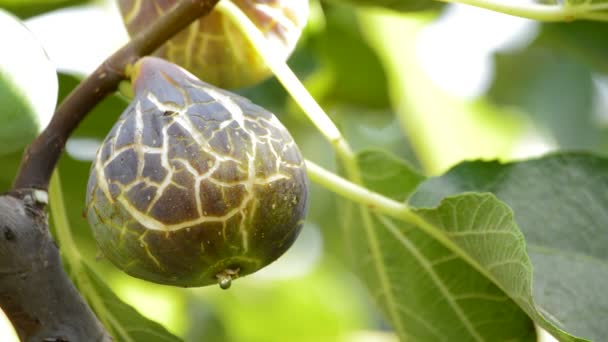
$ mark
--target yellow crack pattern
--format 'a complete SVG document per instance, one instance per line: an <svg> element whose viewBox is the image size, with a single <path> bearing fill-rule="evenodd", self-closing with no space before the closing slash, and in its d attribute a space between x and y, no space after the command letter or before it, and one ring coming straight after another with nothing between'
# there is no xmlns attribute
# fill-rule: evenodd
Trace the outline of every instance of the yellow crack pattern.
<svg viewBox="0 0 608 342"><path fill-rule="evenodd" d="M248 41L233 23L216 10L194 23L170 40L156 54L192 71L200 78L214 84L228 88L250 85L270 76L270 72L259 59ZM308 0L232 0L257 26L280 56L286 58L293 50L306 24L308 13ZM133 35L139 32L151 22L167 11L177 1L135 0L119 0L119 7L128 30Z"/></svg>
<svg viewBox="0 0 608 342"><path fill-rule="evenodd" d="M220 224L216 234L245 256L250 248L250 232L254 216L261 210L275 209L279 206L297 207L299 201L306 201L306 195L287 192L275 195L271 208L264 208L260 202L259 193L272 188L275 183L298 182L304 174L304 164L294 141L274 115L237 96L206 84L188 75L179 81L160 71L160 78L164 83L160 94L149 90L137 94L133 102L120 118L100 148L93 166L88 192L88 213L97 217L93 224L118 232L116 246L125 249L125 239L135 239L146 255L159 270L166 269L147 238L151 232L164 233L165 239L170 239L178 231L195 229L216 229L213 223ZM208 248L201 240L199 253L205 253ZM123 268L135 267L138 263L130 260ZM241 236L237 247L233 236ZM291 235L285 234L284 241Z"/></svg>

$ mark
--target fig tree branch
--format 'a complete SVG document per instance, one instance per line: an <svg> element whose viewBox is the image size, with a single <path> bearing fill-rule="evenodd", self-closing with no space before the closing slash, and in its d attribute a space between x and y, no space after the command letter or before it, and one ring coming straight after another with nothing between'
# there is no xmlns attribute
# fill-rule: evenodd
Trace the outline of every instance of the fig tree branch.
<svg viewBox="0 0 608 342"><path fill-rule="evenodd" d="M58 107L50 123L25 151L20 167L13 184L13 191L19 193L32 189L48 190L48 185L53 171L63 151L67 139L78 125L91 110L108 95L116 91L120 82L126 78L125 69L141 57L152 53L170 38L185 28L196 19L205 15L210 12L219 0L183 0L179 2L164 15L106 60L88 77L79 84Z"/></svg>
<svg viewBox="0 0 608 342"><path fill-rule="evenodd" d="M49 232L46 214L40 210L38 202L31 195L25 195L21 200L10 196L0 196L0 305L12 323L20 339L26 341L112 341L110 336L82 298L64 271L58 249Z"/></svg>

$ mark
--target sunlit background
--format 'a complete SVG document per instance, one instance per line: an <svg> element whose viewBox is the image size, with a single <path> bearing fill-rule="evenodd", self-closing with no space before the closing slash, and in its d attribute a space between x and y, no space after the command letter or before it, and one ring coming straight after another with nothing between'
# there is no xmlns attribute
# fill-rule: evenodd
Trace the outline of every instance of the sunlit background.
<svg viewBox="0 0 608 342"><path fill-rule="evenodd" d="M341 85L332 83L337 75L314 71L317 62L309 62L311 50L322 48L317 35L330 27L345 31L353 18L336 12L326 13L315 1L309 27L298 50L290 62L312 92L339 122L347 137L353 137L355 147L380 146L409 159L427 174L439 174L461 160L477 158L512 159L540 155L560 146L553 135L516 107L493 108L485 98L496 78L496 55L518 54L537 37L540 25L531 21L464 6L447 6L439 18L431 22L423 15L407 18L376 10L362 10L359 14L360 25L368 27L361 34L362 39L379 54L373 58L383 61L394 112L376 105L376 99L370 94L369 109L351 108L346 101L324 101L327 94L339 94ZM118 271L102 259L94 263L109 276L105 279L121 298L135 307L144 315L158 322L188 341L198 341L204 336L214 336L216 341L393 341L397 340L372 303L366 291L342 260L341 231L332 199L324 190L313 186L310 218L294 247L274 264L251 276L238 280L228 292L215 287L192 289L177 289L139 281ZM61 85L76 83L78 78L88 74L128 39L114 1L106 0L89 6L75 7L28 19L27 26L40 40L58 71L63 74ZM90 122L67 143L67 155L60 166L65 179L81 179L79 185L85 184L88 164L106 133ZM67 184L66 196L73 207L72 223L83 251L91 261L98 253L90 238L86 222L76 214L84 207L84 189L71 191ZM330 168L334 167L328 146L308 127L292 132L307 157ZM276 102L253 90L244 90L245 95L257 96L291 127L310 126L291 101ZM601 125L607 124L608 80L592 74L592 120ZM412 148L404 145L400 130L410 135L418 134L428 156L413 158ZM106 115L111 122L119 113L102 112L106 106L91 114L98 123ZM399 92L416 93L415 99L401 104ZM357 111L355 120L339 121L348 111ZM384 49L381 44L401 44L404 49ZM280 88L272 79L264 87L280 92ZM125 100L114 98L115 104Z"/></svg>

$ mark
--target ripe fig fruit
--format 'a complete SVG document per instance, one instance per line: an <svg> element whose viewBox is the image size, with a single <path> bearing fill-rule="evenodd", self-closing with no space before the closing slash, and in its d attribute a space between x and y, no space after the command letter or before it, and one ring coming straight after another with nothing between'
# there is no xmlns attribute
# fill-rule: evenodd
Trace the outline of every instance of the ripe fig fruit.
<svg viewBox="0 0 608 342"><path fill-rule="evenodd" d="M245 36L232 21L217 10L213 10L210 14L193 23L186 29L178 34L156 51L156 55L182 66L204 81L223 88L237 88L254 85L271 76L271 71L267 68ZM232 0L264 34L271 48L280 56L286 60L293 50L306 24L309 12L308 0ZM135 35L172 7L178 0L118 0L119 7L128 31L131 35Z"/></svg>
<svg viewBox="0 0 608 342"><path fill-rule="evenodd" d="M102 253L117 266L132 276L163 284L189 287L218 283L224 288L229 287L232 279L255 272L281 256L293 243L300 232L307 209L308 183L302 156L289 133L273 114L244 98L205 83L175 64L153 57L145 57L134 66L132 74L135 97L103 142L92 165L87 191L87 217Z"/></svg>

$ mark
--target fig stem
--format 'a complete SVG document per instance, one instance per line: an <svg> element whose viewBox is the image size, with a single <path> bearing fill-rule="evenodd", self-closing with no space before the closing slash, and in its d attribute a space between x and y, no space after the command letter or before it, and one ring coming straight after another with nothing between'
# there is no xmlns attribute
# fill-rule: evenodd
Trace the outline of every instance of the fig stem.
<svg viewBox="0 0 608 342"><path fill-rule="evenodd" d="M166 13L102 63L93 73L79 84L65 99L59 106L49 124L32 143L26 150L23 156L20 167L13 184L12 191L17 194L30 191L34 189L47 190L52 173L64 148L67 139L78 125L91 110L106 97L117 90L120 82L127 79L126 69L140 58L153 52L170 38L185 28L195 20L209 13L219 0L181 0Z"/></svg>

